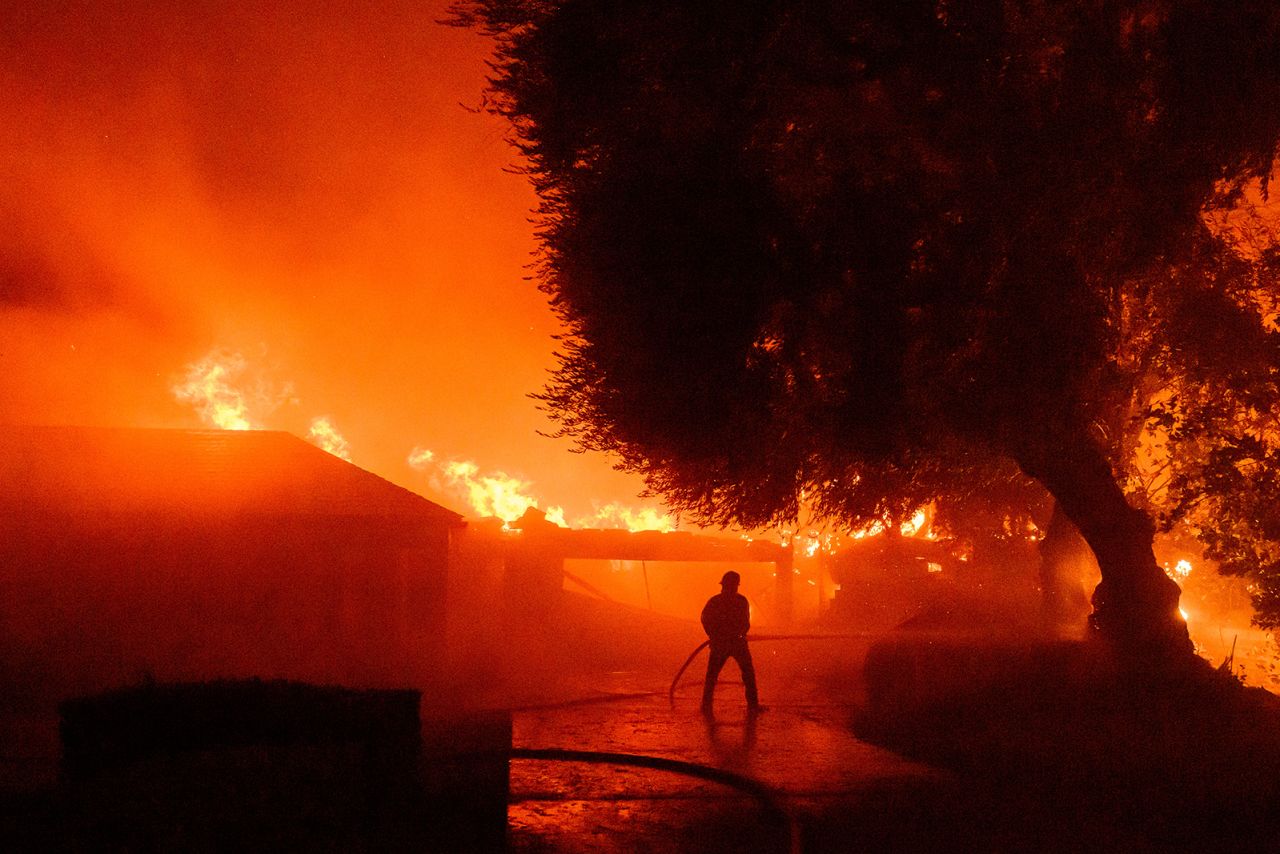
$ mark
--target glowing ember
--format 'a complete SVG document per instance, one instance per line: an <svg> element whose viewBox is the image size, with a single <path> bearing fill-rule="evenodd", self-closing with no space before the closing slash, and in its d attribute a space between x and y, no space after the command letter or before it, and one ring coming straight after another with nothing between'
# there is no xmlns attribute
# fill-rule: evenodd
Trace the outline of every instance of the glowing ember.
<svg viewBox="0 0 1280 854"><path fill-rule="evenodd" d="M932 540L936 540L939 536L933 531L931 522L932 506L925 506L916 510L911 519L899 524L898 529L902 537L914 537ZM884 534L889 529L884 521L874 521L860 529L849 531L843 535L854 540L859 540ZM828 537L821 547L825 551L833 551L838 545L839 537L834 538Z"/></svg>
<svg viewBox="0 0 1280 854"><path fill-rule="evenodd" d="M877 521L864 528L854 531L850 534L851 538L856 540L863 539L869 536L873 537L882 534L886 529L885 525L881 522Z"/></svg>
<svg viewBox="0 0 1280 854"><path fill-rule="evenodd" d="M1187 560L1183 559L1178 561L1173 567L1164 566L1164 571L1171 579L1180 584L1186 580L1193 570L1193 565Z"/></svg>
<svg viewBox="0 0 1280 854"><path fill-rule="evenodd" d="M308 439L315 445L333 455L350 462L351 460L349 444L332 423L328 416L318 416L312 420L308 434Z"/></svg>

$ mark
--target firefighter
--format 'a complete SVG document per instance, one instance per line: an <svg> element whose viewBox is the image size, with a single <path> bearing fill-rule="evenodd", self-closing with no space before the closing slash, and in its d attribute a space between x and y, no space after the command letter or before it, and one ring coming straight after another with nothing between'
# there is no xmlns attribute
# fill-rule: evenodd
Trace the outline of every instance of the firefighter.
<svg viewBox="0 0 1280 854"><path fill-rule="evenodd" d="M721 581L722 592L709 598L701 613L701 622L709 640L709 659L705 678L701 708L704 713L711 713L714 690L719 673L729 658L734 658L741 670L749 712L756 712L762 710L758 700L755 672L746 636L750 626L749 604L746 598L737 592L741 579L739 573L731 570L725 573Z"/></svg>

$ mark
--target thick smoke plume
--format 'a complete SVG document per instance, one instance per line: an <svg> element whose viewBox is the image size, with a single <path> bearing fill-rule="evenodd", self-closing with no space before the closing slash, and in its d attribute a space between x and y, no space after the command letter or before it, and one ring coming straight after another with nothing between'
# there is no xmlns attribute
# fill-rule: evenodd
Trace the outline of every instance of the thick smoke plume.
<svg viewBox="0 0 1280 854"><path fill-rule="evenodd" d="M523 177L507 171L516 158L497 119L471 110L483 91L487 45L479 36L439 25L446 3L391 2L359 9L299 3L36 3L0 4L0 379L0 422L203 427L215 412L171 392L175 378L229 388L206 399L231 426L285 429L305 438L323 413L359 464L399 483L418 477L405 465L405 450L423 441L458 458L502 461L587 514L590 500L631 502L641 486L597 457L579 457L537 434L548 426L527 397L545 378L557 325L540 294L525 280L534 243L528 216L536 200ZM186 373L212 352L243 354L245 374L271 369L302 405L264 406L240 376Z"/></svg>

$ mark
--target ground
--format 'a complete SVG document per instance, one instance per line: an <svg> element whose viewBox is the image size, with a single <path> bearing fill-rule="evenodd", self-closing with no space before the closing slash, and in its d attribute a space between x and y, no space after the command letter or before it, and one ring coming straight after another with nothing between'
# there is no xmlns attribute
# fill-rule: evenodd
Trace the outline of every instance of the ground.
<svg viewBox="0 0 1280 854"><path fill-rule="evenodd" d="M609 673L609 683L600 688L626 695L648 686L660 688L654 695L516 712L512 737L516 748L565 748L663 757L742 775L762 783L768 791L765 799L728 785L668 771L608 764L519 759L512 761L509 830L512 850L526 852L675 851L787 851L793 829L812 825L808 818L850 800L883 798L893 791L927 788L937 782L943 773L858 740L849 729L852 707L811 692L772 697L766 712L748 715L739 684L721 685L714 717L699 713L697 691L684 690L672 706L655 673ZM766 692L773 680L761 674Z"/></svg>
<svg viewBox="0 0 1280 854"><path fill-rule="evenodd" d="M1267 851L1275 812L1276 739L1239 731L1257 722L1274 730L1279 718L1253 703L1235 704L1236 688L1204 671L1210 687L1146 686L1089 692L1103 683L1075 665L1094 665L1094 652L1067 645L1050 646L1048 655L1029 642L1020 656L998 653L1011 679L1026 679L1028 661L1045 668L1031 680L1056 679L1060 686L1030 700L995 676L968 699L926 709L901 704L902 718L887 724L873 713L860 668L867 641L787 641L755 646L765 713L747 716L740 683L721 684L712 720L698 713L700 657L670 703L665 689L679 663L598 674L575 687L563 686L566 703L537 703L514 712L513 744L517 750L567 749L661 757L738 774L764 785L763 797L720 783L647 767L517 758L511 763L510 848L516 852L1055 851ZM992 659L981 640L943 641L929 638L919 644L953 661Z"/></svg>
<svg viewBox="0 0 1280 854"><path fill-rule="evenodd" d="M564 613L574 630L539 632L559 645L516 647L507 671L473 696L463 731L481 735L511 709L511 754L505 845L512 852L673 852L1018 851L1275 851L1274 827L1280 826L1280 720L1272 696L1204 667L1182 683L1112 667L1096 647L1015 639L931 634L766 641L752 644L765 712L749 716L734 663L727 665L711 718L699 713L702 654L669 695L672 678L701 638L693 622L625 622L619 613ZM150 793L178 770L193 792L209 784L204 768L232 775L247 767L294 782L270 791L306 794L307 824L283 822L281 834L309 833L310 850L424 850L368 829L359 803L347 803L377 781L339 779L366 760L340 746L260 755L212 754L199 762L159 759L115 779ZM75 850L59 790L0 797L0 850ZM459 743L455 732L442 750L471 756L486 745ZM457 795L458 782L427 759L423 766ZM257 824L235 828L247 838L261 839ZM118 796L96 801L136 809ZM503 826L500 798L492 827ZM184 846L159 844L154 850L187 850ZM473 847L434 847L452 853Z"/></svg>

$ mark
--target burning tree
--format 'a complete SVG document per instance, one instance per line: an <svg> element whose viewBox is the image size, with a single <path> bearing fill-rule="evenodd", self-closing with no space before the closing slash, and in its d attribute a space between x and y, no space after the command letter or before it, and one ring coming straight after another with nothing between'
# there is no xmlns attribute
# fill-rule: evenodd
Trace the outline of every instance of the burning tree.
<svg viewBox="0 0 1280 854"><path fill-rule="evenodd" d="M1232 205L1247 182L1269 175L1280 134L1280 7L1264 0L1226 4L1164 0L1077 3L901 2L774 4L477 0L455 8L457 22L482 28L497 40L493 103L512 123L541 200L542 284L567 327L560 366L543 397L568 437L612 454L681 510L714 521L753 525L795 516L803 494L819 514L854 519L897 495L937 492L960 471L1008 458L1047 489L1086 539L1103 569L1092 624L1129 653L1183 655L1190 648L1173 585L1155 563L1151 514L1130 505L1108 455L1113 439L1097 430L1133 401L1132 374L1115 360L1129 345L1125 311L1138 281L1156 306L1184 309L1214 285L1172 274L1223 241L1204 221L1206 207ZM1159 337L1173 328L1156 322L1143 328Z"/></svg>
<svg viewBox="0 0 1280 854"><path fill-rule="evenodd" d="M1280 248L1273 230L1251 227L1274 217L1260 216L1253 204L1242 205L1244 225L1224 224L1222 234L1233 250L1224 254L1222 246L1209 246L1168 274L1182 280L1180 304L1151 309L1145 313L1169 327L1163 338L1179 345L1151 356L1155 389L1144 412L1148 429L1145 458L1136 461L1134 479L1166 528L1180 526L1194 534L1224 575L1251 575L1256 623L1267 628L1280 627L1280 342L1275 332L1280 312Z"/></svg>

